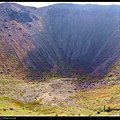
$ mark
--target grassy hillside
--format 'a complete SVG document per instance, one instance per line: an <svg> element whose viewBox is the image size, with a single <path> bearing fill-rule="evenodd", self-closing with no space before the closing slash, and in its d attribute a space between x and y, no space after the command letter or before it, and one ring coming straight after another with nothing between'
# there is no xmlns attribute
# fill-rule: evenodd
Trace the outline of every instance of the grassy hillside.
<svg viewBox="0 0 120 120"><path fill-rule="evenodd" d="M0 115L3 116L53 116L57 116L55 115L62 116L105 116L114 115L116 116L120 115L120 84L114 85L102 86L94 89L88 90L75 90L70 88L65 94L64 89L60 87L60 89L55 89L55 88L50 90L48 96L44 90L44 94L41 93L41 97L39 99L31 101L31 102L24 103L19 101L12 98L11 91L12 91L17 95L21 95L25 93L22 90L22 86L26 86L26 90L27 90L29 86L29 93L32 94L31 90L37 90L36 88L42 89L42 90L46 89L47 85L49 86L53 85L51 86L57 85L56 79L47 80L42 82L25 82L21 80L11 79L0 79L1 92L0 93ZM66 87L71 85L71 83L67 82L64 81L62 86L66 85ZM64 101L60 98L65 96L68 95ZM44 103L46 99L50 99L50 101L45 104ZM59 91L63 92L59 99L58 95L59 96ZM74 104L69 105L67 102L71 102L71 104L74 100ZM18 90L12 89L17 87L21 88ZM54 91L53 93L52 90L56 91L58 94L57 93L55 97ZM52 105L57 101L59 101L57 105ZM52 95L54 99L51 99ZM46 97L45 94L47 95Z"/></svg>
<svg viewBox="0 0 120 120"><path fill-rule="evenodd" d="M116 85L112 86L108 86L102 87L92 90L81 91L77 93L74 97L72 95L73 99L75 97L77 99L76 102L85 108L91 110L95 112L94 115L120 115L120 85Z"/></svg>
<svg viewBox="0 0 120 120"><path fill-rule="evenodd" d="M118 58L115 63L111 65L108 69L108 73L105 75L105 79L108 80L116 80L114 81L119 80L120 80L120 58Z"/></svg>

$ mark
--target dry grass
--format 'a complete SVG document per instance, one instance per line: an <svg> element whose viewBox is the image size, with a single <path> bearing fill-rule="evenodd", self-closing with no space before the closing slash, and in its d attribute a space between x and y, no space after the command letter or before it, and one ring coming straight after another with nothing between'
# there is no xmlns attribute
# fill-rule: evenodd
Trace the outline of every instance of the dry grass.
<svg viewBox="0 0 120 120"><path fill-rule="evenodd" d="M76 98L76 102L80 105L83 106L83 107L96 112L96 114L94 115L98 115L98 113L97 112L100 111L99 115L109 115L111 114L120 115L120 85L116 85L112 86L106 86L98 88L93 90L89 90L79 91L74 97L72 96L71 98ZM111 109L110 112L106 112L109 107Z"/></svg>
<svg viewBox="0 0 120 120"><path fill-rule="evenodd" d="M33 116L34 115L37 115L37 112L32 111L24 107L24 104L23 104L19 101L13 99L9 97L1 96L0 97L0 116L31 116L31 112Z"/></svg>
<svg viewBox="0 0 120 120"><path fill-rule="evenodd" d="M77 105L78 104L79 106L74 106L66 104L66 102L64 101L60 101L58 107L57 105L53 106L52 103L53 103L59 99L58 97L54 96L51 102L45 105L43 105L43 102L42 102L44 98L41 98L35 101L24 104L17 100L13 99L9 96L9 97L2 96L2 94L1 93L0 100L0 115L3 116L57 116L100 116L119 115L120 115L120 84L112 86L104 86L91 90L89 90L75 91L75 95L74 92L71 90L70 89L66 91L71 101L75 100L76 104ZM22 96L24 93L20 91L16 91L12 88L17 86L17 87L21 88L22 86L26 86L26 88L33 89L33 87L35 87L39 84L41 84L41 86L49 84L52 82L55 84L55 81L53 80L48 81L44 82L40 82L35 81L34 84L25 83L25 82L21 80L11 79L1 78L0 81L0 85L1 89L7 91L9 94L10 90L15 92L14 93ZM63 97L64 95L64 91L62 95ZM108 113L108 111L110 107L110 111ZM52 92L50 95L52 96ZM67 81L66 84L68 84ZM12 110L9 109L13 108L12 109Z"/></svg>

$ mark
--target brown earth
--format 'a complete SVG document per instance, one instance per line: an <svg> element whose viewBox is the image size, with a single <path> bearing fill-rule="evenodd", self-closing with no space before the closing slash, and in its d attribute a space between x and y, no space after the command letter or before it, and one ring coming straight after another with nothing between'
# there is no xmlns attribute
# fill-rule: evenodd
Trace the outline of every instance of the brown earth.
<svg viewBox="0 0 120 120"><path fill-rule="evenodd" d="M115 81L111 83L107 81L105 82L106 81L91 82L87 82L81 81L76 78L61 78L59 79L50 80L42 81L38 81L26 82L22 81L16 84L11 82L11 86L10 84L6 84L3 86L1 88L0 94L6 96L11 96L11 97L21 101L24 103L26 103L40 100L41 98L41 104L45 106L45 105L50 104L53 106L62 106L66 105L71 106L78 107L80 106L76 103L76 99L71 99L71 96L74 96L77 92L81 90L85 90L94 89L101 86L109 85L113 85L114 82L114 85L120 83L119 81Z"/></svg>

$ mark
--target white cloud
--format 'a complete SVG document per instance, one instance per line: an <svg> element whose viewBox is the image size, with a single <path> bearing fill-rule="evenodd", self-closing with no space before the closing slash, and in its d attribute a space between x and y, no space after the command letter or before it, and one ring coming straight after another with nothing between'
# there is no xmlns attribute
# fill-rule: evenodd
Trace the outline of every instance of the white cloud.
<svg viewBox="0 0 120 120"><path fill-rule="evenodd" d="M120 5L120 2L12 2L15 3L27 6L40 7L46 6L58 3L67 3L80 4L94 4L105 5L109 5L113 4ZM1 3L2 3L4 2L0 2Z"/></svg>

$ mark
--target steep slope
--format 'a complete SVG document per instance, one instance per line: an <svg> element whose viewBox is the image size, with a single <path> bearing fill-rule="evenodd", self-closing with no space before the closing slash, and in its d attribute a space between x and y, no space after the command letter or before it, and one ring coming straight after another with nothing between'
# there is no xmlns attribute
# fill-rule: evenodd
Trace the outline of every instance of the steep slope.
<svg viewBox="0 0 120 120"><path fill-rule="evenodd" d="M120 57L120 43L119 39L120 35L120 15L119 17L120 10L120 6L114 5L105 6L97 5L86 5L64 4L57 4L46 7L41 8L27 7L12 3L5 3L0 5L0 9L1 13L0 20L0 33L1 45L5 52L1 51L1 57L3 60L2 55L6 56L9 50L12 49L13 53L17 60L23 67L36 73L37 71L41 72L48 71L57 70L57 72L63 74L65 70L67 74L71 67L76 70L80 73L79 71L83 71L86 73L90 73L93 75L97 73L103 75L102 73L106 72L108 67L116 61L116 59ZM10 59L11 63L14 63L10 57L6 57ZM0 64L3 66L3 63Z"/></svg>
<svg viewBox="0 0 120 120"><path fill-rule="evenodd" d="M0 18L0 34L1 56L0 54L1 62L1 73L5 73L4 70L5 72L8 68L11 72L12 70L15 74L13 75L17 75L21 73L22 73L22 76L24 73L26 77L29 73L27 69L29 68L29 67L24 59L27 53L27 51L31 51L30 50L35 48L35 47L32 41L31 34L33 34L34 33L30 31L31 29L30 30L31 25L28 23L33 21L32 20L29 16L28 13L28 9L25 13L26 9L20 5L16 4L15 4L3 3L5 4L0 4L1 17ZM3 67L5 63L6 65L7 63L8 67Z"/></svg>
<svg viewBox="0 0 120 120"><path fill-rule="evenodd" d="M46 18L46 22L47 26L45 30L50 30L52 31L47 33L51 33L52 38L51 39L57 47L58 51L60 51L58 55L58 53L56 53L56 58L59 62L61 60L59 56L60 56L70 63L74 66L79 66L86 70L90 71L90 72L95 69L98 65L100 65L106 61L106 64L104 64L104 68L107 63L113 62L119 55L120 48L119 45L120 44L119 39L119 10L117 7L113 6L104 6L80 5L82 6L76 5L66 5L62 4L64 5L59 5L53 6L47 11L45 16L44 19ZM53 51L57 51L56 49Z"/></svg>

